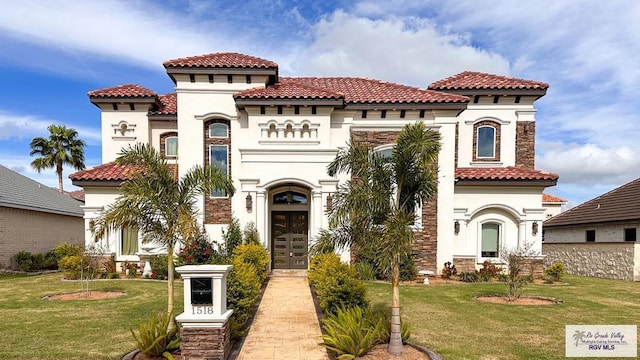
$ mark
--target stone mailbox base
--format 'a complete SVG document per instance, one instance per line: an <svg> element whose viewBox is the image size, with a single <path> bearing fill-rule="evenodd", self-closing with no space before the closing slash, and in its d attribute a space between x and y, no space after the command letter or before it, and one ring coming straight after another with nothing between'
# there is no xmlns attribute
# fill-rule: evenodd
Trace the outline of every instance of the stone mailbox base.
<svg viewBox="0 0 640 360"><path fill-rule="evenodd" d="M182 327L180 331L181 339L181 359L186 360L226 360L230 352L231 348L229 329L229 323L227 320L222 327Z"/></svg>

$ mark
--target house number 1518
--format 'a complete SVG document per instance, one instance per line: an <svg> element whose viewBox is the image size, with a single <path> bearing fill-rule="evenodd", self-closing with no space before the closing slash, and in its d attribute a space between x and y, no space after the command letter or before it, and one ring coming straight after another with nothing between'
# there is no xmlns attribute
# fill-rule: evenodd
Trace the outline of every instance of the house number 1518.
<svg viewBox="0 0 640 360"><path fill-rule="evenodd" d="M210 315L214 313L213 308L214 307L206 306L199 306L197 307L192 307L192 314L195 315Z"/></svg>

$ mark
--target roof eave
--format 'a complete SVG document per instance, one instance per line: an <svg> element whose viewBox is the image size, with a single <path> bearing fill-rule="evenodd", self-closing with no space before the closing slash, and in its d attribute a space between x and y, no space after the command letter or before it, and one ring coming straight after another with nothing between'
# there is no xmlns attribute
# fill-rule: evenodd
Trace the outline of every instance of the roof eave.
<svg viewBox="0 0 640 360"><path fill-rule="evenodd" d="M47 213L60 215L78 217L83 217L83 212L77 213L67 211L55 209L45 208L36 207L27 205L17 204L3 202L0 203L0 207L5 207L18 209L25 210Z"/></svg>
<svg viewBox="0 0 640 360"><path fill-rule="evenodd" d="M157 96L132 97L116 96L93 96L89 96L90 101L96 105L102 103L139 103L154 104L158 104Z"/></svg>
<svg viewBox="0 0 640 360"><path fill-rule="evenodd" d="M169 66L165 66L166 71L169 75L174 74L229 74L231 71L234 74L259 75L277 75L279 69L275 68L271 68L231 67L204 67L182 66L177 67Z"/></svg>
<svg viewBox="0 0 640 360"><path fill-rule="evenodd" d="M94 186L115 187L119 187L125 180L72 180L72 184L75 186L83 187L88 186Z"/></svg>
<svg viewBox="0 0 640 360"><path fill-rule="evenodd" d="M343 107L344 103L342 99L273 99L269 98L265 99L250 99L235 99L236 104L240 110L247 106L276 106L280 105L284 106L291 105L297 105L310 106L314 105L319 106L326 106Z"/></svg>
<svg viewBox="0 0 640 360"><path fill-rule="evenodd" d="M177 121L177 114L148 114L148 118L149 120L158 121Z"/></svg>
<svg viewBox="0 0 640 360"><path fill-rule="evenodd" d="M474 185L491 186L495 185L526 186L536 186L549 187L557 185L557 179L544 180L538 179L507 179L501 180L489 179L485 180L481 179L462 179L456 178L456 185Z"/></svg>
<svg viewBox="0 0 640 360"><path fill-rule="evenodd" d="M546 93L547 89L492 89L490 88L486 89L429 89L432 90L445 92L451 94L455 94L467 96L485 95L490 96L505 96L509 95L516 96L535 96L539 98L547 94Z"/></svg>
<svg viewBox="0 0 640 360"><path fill-rule="evenodd" d="M414 103L358 103L352 102L346 104L344 108L350 110L365 110L388 109L403 109L407 110L422 109L428 110L433 109L440 109L463 110L467 108L467 102L446 102Z"/></svg>

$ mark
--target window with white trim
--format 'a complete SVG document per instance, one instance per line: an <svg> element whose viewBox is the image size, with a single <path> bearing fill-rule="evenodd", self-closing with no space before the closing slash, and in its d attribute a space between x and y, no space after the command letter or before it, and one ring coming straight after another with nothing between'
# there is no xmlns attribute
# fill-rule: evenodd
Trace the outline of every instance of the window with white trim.
<svg viewBox="0 0 640 360"><path fill-rule="evenodd" d="M165 139L165 156L168 157L177 157L178 153L178 137L176 136L170 136Z"/></svg>
<svg viewBox="0 0 640 360"><path fill-rule="evenodd" d="M491 126L481 126L477 128L477 143L476 154L477 158L495 158L496 138L496 129Z"/></svg>
<svg viewBox="0 0 640 360"><path fill-rule="evenodd" d="M223 123L213 123L209 125L209 137L212 138L228 138L228 125Z"/></svg>
<svg viewBox="0 0 640 360"><path fill-rule="evenodd" d="M481 257L486 258L497 258L499 255L500 238L501 228L500 224L492 222L482 224L481 231Z"/></svg>
<svg viewBox="0 0 640 360"><path fill-rule="evenodd" d="M126 227L121 229L121 255L136 255L138 251L138 230L135 228Z"/></svg>
<svg viewBox="0 0 640 360"><path fill-rule="evenodd" d="M215 167L221 169L227 177L229 173L228 160L228 145L210 145L209 152L210 166ZM227 197L227 193L225 191L217 189L211 193L211 197Z"/></svg>

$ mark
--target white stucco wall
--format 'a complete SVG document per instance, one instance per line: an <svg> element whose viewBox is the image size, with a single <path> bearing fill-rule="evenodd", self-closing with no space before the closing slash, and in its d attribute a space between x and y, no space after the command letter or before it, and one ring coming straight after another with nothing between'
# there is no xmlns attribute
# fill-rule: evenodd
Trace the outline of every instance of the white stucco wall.
<svg viewBox="0 0 640 360"><path fill-rule="evenodd" d="M100 107L102 111L101 115L102 149L102 164L107 163L115 160L122 149L137 142L147 143L150 141L149 134L149 122L147 116L149 108L149 104L135 104L135 110L131 110L128 104L119 104L118 110L113 110L112 104L102 104ZM126 124L127 128L123 135L121 131L121 124Z"/></svg>

